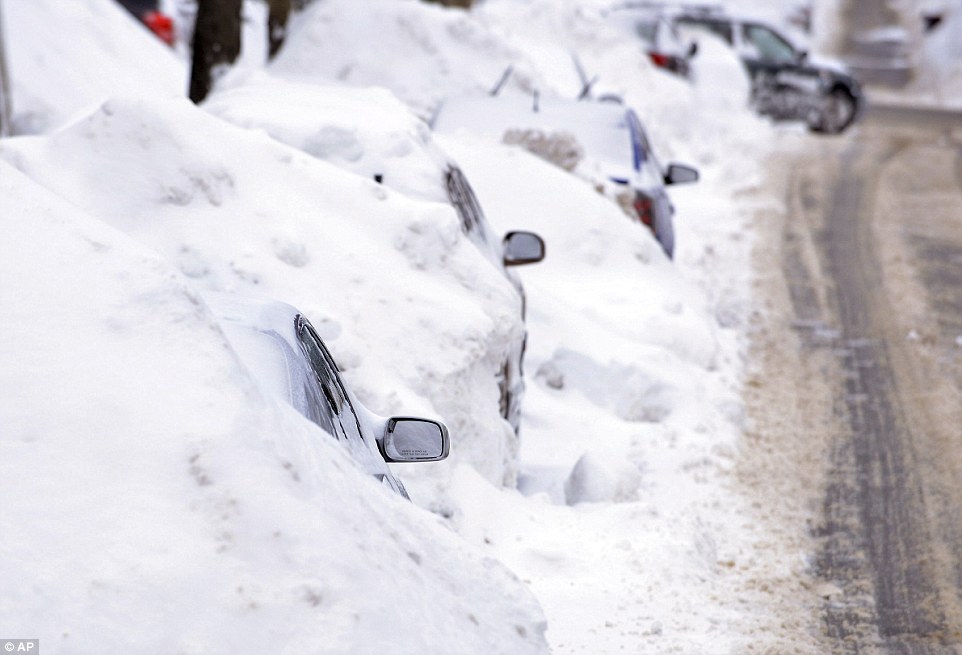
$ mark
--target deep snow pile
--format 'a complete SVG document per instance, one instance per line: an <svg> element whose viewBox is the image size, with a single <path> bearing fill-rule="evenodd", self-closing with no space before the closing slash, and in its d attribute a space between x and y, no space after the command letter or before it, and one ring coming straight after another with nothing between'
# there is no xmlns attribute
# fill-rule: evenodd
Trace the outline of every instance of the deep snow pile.
<svg viewBox="0 0 962 655"><path fill-rule="evenodd" d="M757 499L739 494L733 479L746 417L738 391L745 324L749 312L748 277L742 267L752 245L742 232L752 208L730 203L710 179L700 201L695 190L674 196L681 209L677 222L695 222L685 227L692 277L703 289L681 278L648 234L586 184L572 185L570 176L520 150L484 143L462 135L443 142L464 166L493 215L541 233L550 245L550 259L522 272L529 296L529 385L522 448L521 494L496 493L463 468L451 491L459 510L454 519L463 535L488 548L532 585L549 618L548 638L555 652L616 652L621 646L637 652L745 652L748 647L789 647L808 601L798 581L805 578L805 562L797 551L753 556L772 536L752 505ZM799 614L777 614L774 609L775 588L795 588L799 598L789 603ZM807 653L804 638L795 646Z"/></svg>
<svg viewBox="0 0 962 655"><path fill-rule="evenodd" d="M443 416L458 445L452 460L465 460L493 481L514 480L517 468L515 435L498 414L496 377L507 343L521 331L518 294L462 234L456 213L447 203L414 201L256 133L231 126L182 99L146 101L117 98L109 101L87 117L49 136L18 139L0 147L0 154L53 191L160 252L201 287L221 291L254 291L294 304L316 324L359 398L376 413L387 415L409 413Z"/></svg>
<svg viewBox="0 0 962 655"><path fill-rule="evenodd" d="M410 16L417 3L378 4L376 37L359 28L361 8L331 1L304 15L273 74L305 81L387 86L425 116L446 96L483 93L496 70L512 62L520 72L503 93L544 92L573 98L580 86L569 51L575 50L589 75L599 75L595 93L618 93L643 116L662 161L679 160L701 166L703 181L694 188L674 191L678 248L675 266L665 261L653 239L586 184L517 150L487 150L478 142L444 142L467 171L495 228L521 227L541 232L548 242L548 260L521 272L528 292L529 356L520 492L494 490L467 467L458 468L450 494L451 518L462 535L488 548L531 583L549 618L548 637L555 652L673 651L742 652L751 647L809 647L798 624L810 601L798 583L806 577L804 555L791 547L750 562L772 537L754 507L758 499L739 490L733 477L745 418L738 390L750 298L751 221L766 138L775 135L768 123L746 111L748 83L739 59L718 41L705 39L692 86L652 69L638 44L625 41L605 23L598 3L487 1L468 14L435 8L422 10L415 30ZM404 52L406 69L379 66L377 60ZM780 594L797 597L786 602L797 614L779 614L772 599ZM346 49L347 33L371 47ZM497 47L482 52L479 30ZM469 65L463 53L471 47L479 50ZM470 35L451 44L451 33Z"/></svg>
<svg viewBox="0 0 962 655"><path fill-rule="evenodd" d="M227 650L255 650L267 634L297 649L337 652L535 652L542 647L538 610L510 576L448 535L438 521L507 564L534 592L548 619L547 637L554 652L738 652L807 649L797 615L775 615L770 598L805 579L804 556L773 536L733 474L742 453L743 408L739 395L750 294L753 194L766 198L757 168L772 128L743 109L747 81L736 58L716 43L702 49L694 87L654 69L640 47L609 28L594 0L488 0L470 14L409 0L321 0L296 19L288 44L269 73L295 82L387 87L424 118L448 95L486 92L509 63L517 68L506 92L575 95L581 86L569 52L574 49L600 92L617 92L640 112L662 158L697 164L704 178L698 186L674 192L678 249L671 265L650 235L584 182L513 148L452 140L496 228L533 227L548 240L548 261L522 272L528 286L529 358L519 491L493 484L513 474L512 435L498 415L492 368L502 342L518 332L517 295L461 234L449 205L403 196L258 134L235 128L182 101L114 98L51 136L0 144L0 156L51 191L165 256L169 269L121 236L75 239L76 256L60 268L55 251L39 260L68 285L36 288L37 303L63 303L62 323L79 325L83 357L58 361L90 415L48 413L36 383L8 371L1 388L19 387L1 406L29 438L51 422L65 435L46 451L41 441L11 440L18 458L86 458L68 438L104 445L106 464L120 468L124 479L83 478L86 488L111 499L154 479L169 493L135 494L136 512L90 516L62 511L55 484L15 498L40 513L56 550L25 536L17 543L11 576L29 548L44 555L46 569L12 578L36 606L65 579L62 610L111 632L123 606L158 612L194 589L180 577L172 588L163 577L196 573L207 587L167 625L190 642L144 642L143 650L207 649L202 639L230 634ZM375 412L440 414L456 438L452 460L415 479L413 491L447 519L434 519L374 488L304 422L259 398L232 358L201 307L186 314L176 270L198 289L254 290L295 303L318 325L355 391ZM140 350L160 388L181 382L163 371L210 361L218 373L162 397L162 413L126 368L102 404L82 373L92 367L108 379L113 359L87 367L92 350L115 352L115 322L144 328L122 332L132 345L114 359L136 361ZM3 210L60 206L1 161ZM119 440L142 433L138 403L152 403L158 461L142 461ZM145 257L180 291L159 293L130 272ZM156 536L141 505L156 508L195 549ZM25 227L11 243L10 272L31 271ZM103 551L117 571L104 582L63 562L88 566ZM119 631L117 653L126 643L162 638L139 623ZM302 462L315 487L305 492L277 462ZM35 332L40 307L7 320L22 336ZM65 520L88 545L76 550L63 542L56 520ZM304 152L346 144L329 133L317 143L295 142ZM103 243L138 256L103 265ZM297 105L299 94L277 86L276 110ZM151 567L142 597L124 575ZM5 357L29 358L34 351L17 346L24 338L7 340ZM85 288L114 289L114 295L87 301ZM140 547L115 555L129 532ZM170 411L181 400L198 410L182 416ZM217 560L226 533L229 562ZM441 623L422 629L425 613ZM363 163L369 145L352 152ZM194 557L198 569L178 565Z"/></svg>
<svg viewBox="0 0 962 655"><path fill-rule="evenodd" d="M264 398L236 358L192 285L160 257L55 196L0 161L0 193L5 237L0 243L0 320L4 335L0 349L0 493L3 503L0 555L0 632L42 638L45 650L64 653L197 652L425 653L440 647L449 652L544 652L539 611L527 591L499 564L472 551L437 519L390 493L362 472L337 443L291 409Z"/></svg>

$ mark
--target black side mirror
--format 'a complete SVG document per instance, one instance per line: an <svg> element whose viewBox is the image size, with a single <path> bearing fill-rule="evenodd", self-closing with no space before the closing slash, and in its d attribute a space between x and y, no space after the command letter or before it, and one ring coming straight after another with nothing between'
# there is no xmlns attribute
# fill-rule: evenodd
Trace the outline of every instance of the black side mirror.
<svg viewBox="0 0 962 655"><path fill-rule="evenodd" d="M699 171L692 167L684 165L671 163L668 167L664 177L664 181L666 185L677 184L692 183L698 181L699 177Z"/></svg>
<svg viewBox="0 0 962 655"><path fill-rule="evenodd" d="M385 462L430 462L444 460L449 454L450 442L446 426L436 421L413 417L391 417L387 422L383 436L378 441L378 445Z"/></svg>
<svg viewBox="0 0 962 655"><path fill-rule="evenodd" d="M506 234L503 240L503 265L508 266L515 266L540 262L545 256L545 245L543 239L535 233L523 231L514 231Z"/></svg>
<svg viewBox="0 0 962 655"><path fill-rule="evenodd" d="M688 53L688 58L692 58L697 54L698 50L698 44L696 41L692 41L689 46Z"/></svg>
<svg viewBox="0 0 962 655"><path fill-rule="evenodd" d="M801 64L805 63L808 59L808 52L803 50L804 51L799 51L797 54L797 59L800 64Z"/></svg>

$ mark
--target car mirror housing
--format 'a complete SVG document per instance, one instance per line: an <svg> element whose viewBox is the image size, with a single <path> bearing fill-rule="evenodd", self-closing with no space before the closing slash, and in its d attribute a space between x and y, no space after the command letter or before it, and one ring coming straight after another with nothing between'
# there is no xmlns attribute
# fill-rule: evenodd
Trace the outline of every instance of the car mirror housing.
<svg viewBox="0 0 962 655"><path fill-rule="evenodd" d="M540 262L544 258L546 250L543 239L535 233L523 231L514 231L506 234L503 240L503 265L508 266L515 266Z"/></svg>
<svg viewBox="0 0 962 655"><path fill-rule="evenodd" d="M668 166L665 176L665 184L677 184L692 183L699 180L699 171L693 167L673 163Z"/></svg>
<svg viewBox="0 0 962 655"><path fill-rule="evenodd" d="M437 421L414 417L391 417L386 424L384 434L378 441L378 445L385 462L430 462L443 460L448 456L450 447L449 435L446 426Z"/></svg>

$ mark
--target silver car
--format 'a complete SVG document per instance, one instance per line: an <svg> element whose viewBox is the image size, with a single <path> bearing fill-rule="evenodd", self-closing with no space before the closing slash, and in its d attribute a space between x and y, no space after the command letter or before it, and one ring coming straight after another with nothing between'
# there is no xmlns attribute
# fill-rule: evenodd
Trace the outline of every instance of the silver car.
<svg viewBox="0 0 962 655"><path fill-rule="evenodd" d="M457 213L462 231L468 239L517 291L522 301L521 318L524 318L524 291L520 278L511 268L541 261L545 255L545 244L537 234L515 230L501 236L492 229L464 173L433 141L430 129L413 115L400 101L382 89L327 88L316 85L272 80L261 81L215 93L204 105L209 112L242 127L263 130L272 137L329 163L374 180L399 193L418 199L449 204ZM495 374L499 390L499 410L517 434L520 430L522 400L524 391L523 364L526 336L522 334L504 346L499 369ZM286 111L277 111L274 102L280 91L291 105Z"/></svg>
<svg viewBox="0 0 962 655"><path fill-rule="evenodd" d="M620 103L560 98L479 96L448 99L438 110L433 121L434 130L441 133L452 133L464 129L502 141L513 131L534 131L549 134L565 134L573 136L586 155L598 162L607 178L627 201L626 214L651 230L669 259L674 252L673 207L665 187L669 185L696 182L699 172L692 167L674 163L663 166L655 155L641 122L633 110Z"/></svg>
<svg viewBox="0 0 962 655"><path fill-rule="evenodd" d="M286 402L343 444L363 469L397 493L409 498L403 485L392 473L385 462L431 462L445 459L449 453L448 429L440 421L406 416L380 417L366 409L346 387L328 350L309 321L294 307L281 302L257 300L233 295L209 294L205 298L217 317L231 347L265 392Z"/></svg>

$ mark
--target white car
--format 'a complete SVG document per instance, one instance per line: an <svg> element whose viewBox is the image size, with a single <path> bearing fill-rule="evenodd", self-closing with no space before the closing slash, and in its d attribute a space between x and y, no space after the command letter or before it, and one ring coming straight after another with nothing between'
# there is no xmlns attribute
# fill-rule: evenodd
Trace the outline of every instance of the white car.
<svg viewBox="0 0 962 655"><path fill-rule="evenodd" d="M406 416L380 417L366 409L347 388L332 357L310 322L295 308L284 303L223 294L207 294L205 299L217 317L232 348L263 390L268 394L287 403L343 444L363 469L397 493L409 498L403 485L392 473L385 462L431 462L445 459L449 453L449 438L446 426L439 421Z"/></svg>

